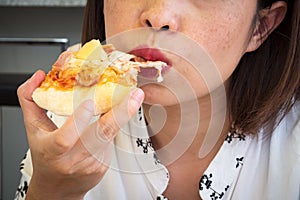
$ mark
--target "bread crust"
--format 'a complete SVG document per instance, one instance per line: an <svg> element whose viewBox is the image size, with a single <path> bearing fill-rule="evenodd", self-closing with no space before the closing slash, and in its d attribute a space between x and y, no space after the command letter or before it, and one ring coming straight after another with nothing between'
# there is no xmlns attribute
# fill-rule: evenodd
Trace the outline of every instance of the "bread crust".
<svg viewBox="0 0 300 200"><path fill-rule="evenodd" d="M95 115L99 115L104 113L111 109L114 106L120 103L125 97L135 86L127 86L116 83L111 82L107 82L103 84L97 84L93 86L89 87L76 86L72 89L66 91L57 89L53 87L47 88L37 88L33 93L32 97L36 104L41 107L52 112L57 115L68 116L72 114L80 104L87 100L93 100L95 104Z"/></svg>

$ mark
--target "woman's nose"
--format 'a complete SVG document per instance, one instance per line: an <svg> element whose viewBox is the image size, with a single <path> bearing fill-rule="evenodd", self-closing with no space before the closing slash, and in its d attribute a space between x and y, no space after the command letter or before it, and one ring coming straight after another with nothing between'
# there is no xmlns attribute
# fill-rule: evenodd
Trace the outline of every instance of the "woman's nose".
<svg viewBox="0 0 300 200"><path fill-rule="evenodd" d="M162 30L179 31L180 23L180 19L179 14L176 14L174 10L165 3L161 3L165 1L159 1L160 3L155 3L151 5L148 6L141 15L141 24L145 27L149 27L153 28L157 30Z"/></svg>

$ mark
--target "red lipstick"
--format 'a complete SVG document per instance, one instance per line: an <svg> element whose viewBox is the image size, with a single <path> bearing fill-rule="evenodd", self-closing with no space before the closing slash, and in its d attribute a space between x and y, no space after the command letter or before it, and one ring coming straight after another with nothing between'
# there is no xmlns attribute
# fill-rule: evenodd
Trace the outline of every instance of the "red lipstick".
<svg viewBox="0 0 300 200"><path fill-rule="evenodd" d="M161 61L167 63L167 65L171 65L170 61L169 61L159 49L147 47L145 46L143 47L139 47L129 52L129 53L142 58L148 61Z"/></svg>

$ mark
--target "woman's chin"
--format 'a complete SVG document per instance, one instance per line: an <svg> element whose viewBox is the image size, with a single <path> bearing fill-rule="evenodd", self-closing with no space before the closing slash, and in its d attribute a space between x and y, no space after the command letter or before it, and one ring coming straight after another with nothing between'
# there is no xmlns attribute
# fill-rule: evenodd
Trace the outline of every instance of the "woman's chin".
<svg viewBox="0 0 300 200"><path fill-rule="evenodd" d="M144 91L145 95L144 100L144 104L152 105L159 104L157 105L168 106L175 105L179 103L177 100L176 95L175 95L169 90L162 85L161 85L154 83L149 84L151 83L140 86L140 88Z"/></svg>

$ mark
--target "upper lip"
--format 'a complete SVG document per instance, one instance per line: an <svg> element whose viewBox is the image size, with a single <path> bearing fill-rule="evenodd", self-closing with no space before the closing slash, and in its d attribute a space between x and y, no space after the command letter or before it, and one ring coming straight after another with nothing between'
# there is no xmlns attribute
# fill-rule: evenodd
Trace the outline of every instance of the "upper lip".
<svg viewBox="0 0 300 200"><path fill-rule="evenodd" d="M134 55L138 57L140 57L148 61L160 61L164 62L169 66L171 66L171 62L170 61L160 50L156 48L152 48L147 46L140 46L136 48L135 48L129 52L129 53Z"/></svg>

